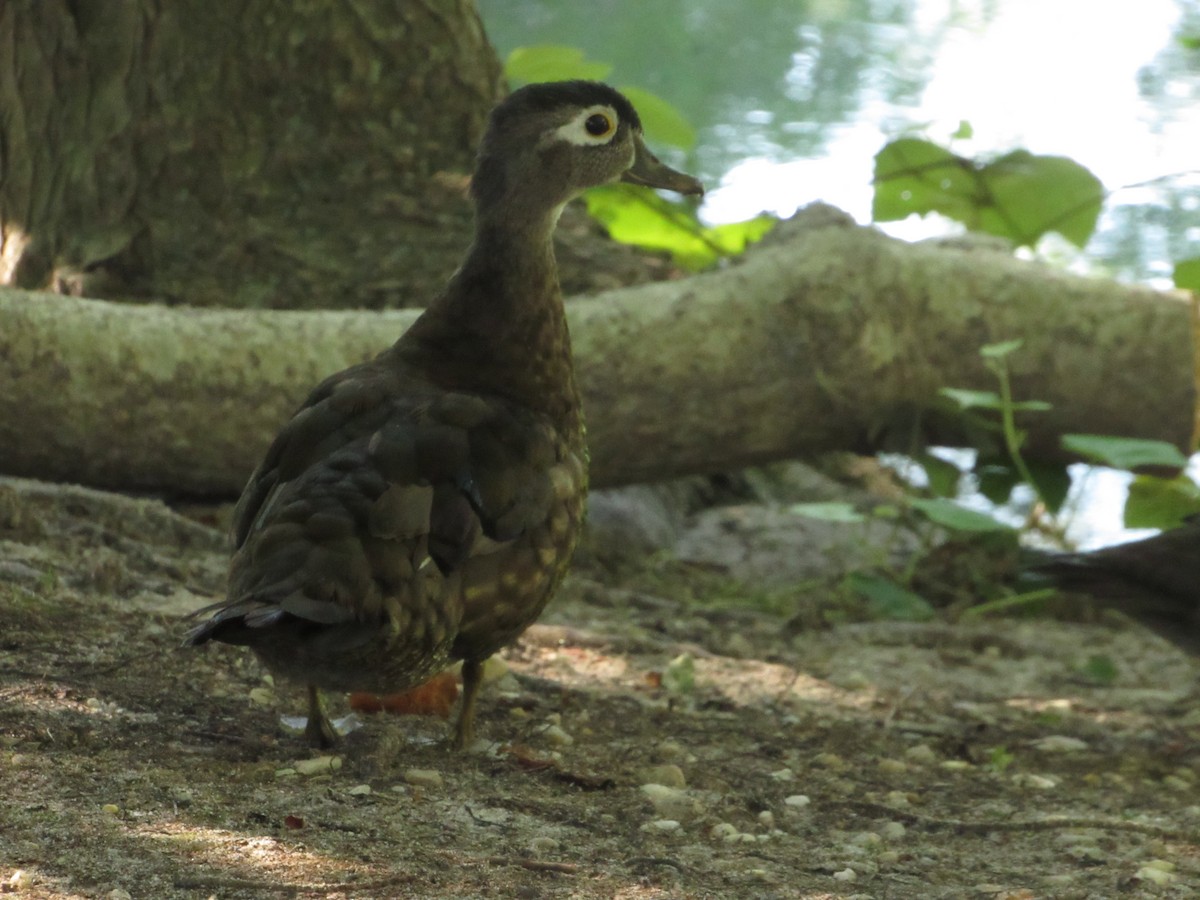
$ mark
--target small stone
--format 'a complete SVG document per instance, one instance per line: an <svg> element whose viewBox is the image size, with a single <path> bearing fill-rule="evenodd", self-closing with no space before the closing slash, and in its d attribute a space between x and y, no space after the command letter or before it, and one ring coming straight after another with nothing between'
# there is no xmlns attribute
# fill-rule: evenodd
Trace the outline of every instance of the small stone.
<svg viewBox="0 0 1200 900"><path fill-rule="evenodd" d="M883 824L879 829L880 836L886 841L898 840L902 838L906 835L906 828L901 822L895 821L890 821Z"/></svg>
<svg viewBox="0 0 1200 900"><path fill-rule="evenodd" d="M843 882L854 882L857 878L857 873L851 868L848 867L833 874L833 879Z"/></svg>
<svg viewBox="0 0 1200 900"><path fill-rule="evenodd" d="M787 796L783 801L786 807L798 810L809 806L811 801L808 796L800 794Z"/></svg>
<svg viewBox="0 0 1200 900"><path fill-rule="evenodd" d="M876 855L876 861L881 865L893 865L899 862L901 858L901 853L896 850L883 850Z"/></svg>
<svg viewBox="0 0 1200 900"><path fill-rule="evenodd" d="M965 771L973 768L972 764L964 760L944 760L939 764L939 768L946 771L955 772Z"/></svg>
<svg viewBox="0 0 1200 900"><path fill-rule="evenodd" d="M566 746L574 743L574 738L558 724L550 724L541 731L542 738L548 743L555 746Z"/></svg>
<svg viewBox="0 0 1200 900"><path fill-rule="evenodd" d="M248 696L251 702L258 706L268 707L273 705L275 696L274 691L266 687L259 686L251 689Z"/></svg>
<svg viewBox="0 0 1200 900"><path fill-rule="evenodd" d="M794 779L794 772L789 768L784 768L770 773L771 778L777 781L790 781Z"/></svg>
<svg viewBox="0 0 1200 900"><path fill-rule="evenodd" d="M649 783L660 784L668 787L680 789L686 787L686 780L684 774L679 766L672 764L665 764L648 768L643 774L644 782Z"/></svg>
<svg viewBox="0 0 1200 900"><path fill-rule="evenodd" d="M678 819L685 819L693 817L702 811L699 803L685 791L658 784L643 784L640 789L650 801L659 815L665 818Z"/></svg>
<svg viewBox="0 0 1200 900"><path fill-rule="evenodd" d="M275 770L274 776L278 779L293 778L298 776L299 774L295 768L289 767L285 767Z"/></svg>
<svg viewBox="0 0 1200 900"><path fill-rule="evenodd" d="M441 774L437 770L413 768L405 771L402 778L409 784L418 787L433 789L442 787L443 781Z"/></svg>
<svg viewBox="0 0 1200 900"><path fill-rule="evenodd" d="M1085 741L1071 736L1061 735L1051 735L1036 740L1032 742L1033 747L1044 752L1064 753L1084 751L1088 749L1088 745Z"/></svg>
<svg viewBox="0 0 1200 900"><path fill-rule="evenodd" d="M859 832L850 838L852 844L862 847L878 847L882 842L882 838L878 833L872 832Z"/></svg>
<svg viewBox="0 0 1200 900"><path fill-rule="evenodd" d="M925 744L918 744L905 751L905 757L910 763L918 765L932 765L938 762L938 756L932 748Z"/></svg>
<svg viewBox="0 0 1200 900"><path fill-rule="evenodd" d="M878 768L881 773L891 775L896 775L905 773L908 769L908 765L903 761L890 758L881 758L877 764Z"/></svg>
<svg viewBox="0 0 1200 900"><path fill-rule="evenodd" d="M1166 886L1175 880L1176 876L1173 871L1157 867L1152 863L1141 867L1135 872L1134 877L1139 880L1150 882L1158 886Z"/></svg>
<svg viewBox="0 0 1200 900"><path fill-rule="evenodd" d="M774 828L775 822L775 815L769 810L763 810L758 815L758 822L765 828L770 829Z"/></svg>
<svg viewBox="0 0 1200 900"><path fill-rule="evenodd" d="M4 892L18 892L28 885L29 881L23 869L16 869L4 883L0 890Z"/></svg>
<svg viewBox="0 0 1200 900"><path fill-rule="evenodd" d="M346 792L351 796L366 796L372 794L372 789L370 785L365 783L354 786Z"/></svg>
<svg viewBox="0 0 1200 900"><path fill-rule="evenodd" d="M892 791L885 795L885 800L888 805L897 808L906 808L910 806L912 802L912 798L910 797L909 793L901 791Z"/></svg>
<svg viewBox="0 0 1200 900"><path fill-rule="evenodd" d="M1020 773L1012 777L1014 784L1036 790L1050 790L1058 787L1058 782L1054 777L1045 776L1029 773Z"/></svg>
<svg viewBox="0 0 1200 900"><path fill-rule="evenodd" d="M1189 791L1194 787L1193 783L1174 775L1168 775L1162 779L1162 785L1167 788L1176 793Z"/></svg>
<svg viewBox="0 0 1200 900"><path fill-rule="evenodd" d="M120 808L115 804L109 803L103 805L101 808L104 813L110 815L118 815L120 812Z"/></svg>
<svg viewBox="0 0 1200 900"><path fill-rule="evenodd" d="M663 761L682 760L686 754L684 747L676 741L668 739L660 742L656 748L656 754L659 759Z"/></svg>
<svg viewBox="0 0 1200 900"><path fill-rule="evenodd" d="M330 774L341 768L342 760L339 756L323 756L314 758L295 761L293 765L295 772L300 775L307 776Z"/></svg>
<svg viewBox="0 0 1200 900"><path fill-rule="evenodd" d="M710 835L714 838L726 841L731 841L735 840L739 834L738 829L730 823L726 822L720 822L710 828Z"/></svg>
<svg viewBox="0 0 1200 900"><path fill-rule="evenodd" d="M540 857L553 853L559 850L561 845L558 840L545 836L539 836L533 838L530 843L530 850L533 856Z"/></svg>
<svg viewBox="0 0 1200 900"><path fill-rule="evenodd" d="M661 833L669 833L681 830L681 824L678 820L664 819L657 819L642 825L640 830Z"/></svg>
<svg viewBox="0 0 1200 900"><path fill-rule="evenodd" d="M485 660L481 668L481 685L489 685L503 678L509 671L507 664L501 657L493 655Z"/></svg>
<svg viewBox="0 0 1200 900"><path fill-rule="evenodd" d="M105 895L106 900L132 900L132 895L126 890L122 888L116 888Z"/></svg>

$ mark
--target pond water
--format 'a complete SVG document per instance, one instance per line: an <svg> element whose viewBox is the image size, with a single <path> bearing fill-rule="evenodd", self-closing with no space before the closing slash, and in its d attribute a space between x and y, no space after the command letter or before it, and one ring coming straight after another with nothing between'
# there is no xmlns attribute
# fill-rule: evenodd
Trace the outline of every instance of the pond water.
<svg viewBox="0 0 1200 900"><path fill-rule="evenodd" d="M698 132L696 147L672 157L710 185L700 216L711 223L742 220L764 210L783 216L816 199L841 207L863 223L870 222L873 156L888 139L913 132L943 143L969 121L973 135L952 145L962 155L999 154L1015 149L1068 156L1091 169L1110 192L1096 233L1082 252L1053 234L1043 239L1038 252L1073 269L1169 287L1174 262L1200 254L1200 51L1187 45L1200 35L1200 0L1145 0L1123 4L1078 0L668 0L597 0L587 3L547 0L479 0L485 24L502 57L518 45L561 44L583 49L588 59L612 64L608 82L650 89L677 106ZM1089 546L1131 536L1119 524L1121 480L1093 476L1075 536ZM883 225L884 231L908 239L959 232L960 226L936 216Z"/></svg>

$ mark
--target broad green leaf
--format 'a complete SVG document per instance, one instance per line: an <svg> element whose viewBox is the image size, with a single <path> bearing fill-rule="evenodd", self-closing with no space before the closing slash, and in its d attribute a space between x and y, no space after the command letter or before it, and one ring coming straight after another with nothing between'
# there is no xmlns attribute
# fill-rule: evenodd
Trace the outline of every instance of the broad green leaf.
<svg viewBox="0 0 1200 900"><path fill-rule="evenodd" d="M1168 529L1181 524L1187 517L1200 512L1200 488L1186 476L1166 479L1143 475L1136 477L1130 486L1124 510L1124 525L1128 528L1153 528Z"/></svg>
<svg viewBox="0 0 1200 900"><path fill-rule="evenodd" d="M1024 342L1022 338L1005 341L981 346L979 352L982 357L989 358L1002 358L1021 348Z"/></svg>
<svg viewBox="0 0 1200 900"><path fill-rule="evenodd" d="M915 459L925 471L929 484L930 489L936 496L945 497L952 497L957 495L958 487L962 474L958 466L930 453L922 453Z"/></svg>
<svg viewBox="0 0 1200 900"><path fill-rule="evenodd" d="M1019 246L1033 246L1046 232L1055 231L1079 247L1084 247L1094 231L1104 197L1104 186L1088 169L1066 157L1034 155L1022 149L1008 154L983 167L981 171L983 189L990 199L981 209L978 230L1010 239Z"/></svg>
<svg viewBox="0 0 1200 900"><path fill-rule="evenodd" d="M622 242L652 249L670 251L678 265L695 270L707 267L723 256L736 255L767 233L777 220L769 216L761 216L743 223L734 223L708 228L699 224L687 208L672 203L645 189L629 185L616 184L594 188L584 195L589 213L604 225L614 239Z"/></svg>
<svg viewBox="0 0 1200 900"><path fill-rule="evenodd" d="M694 128L677 108L654 93L635 87L624 86L620 89L636 108L646 134L654 141L662 142L686 150L692 149L696 142L696 133Z"/></svg>
<svg viewBox="0 0 1200 900"><path fill-rule="evenodd" d="M976 196L976 179L970 162L931 142L916 138L900 138L885 145L875 158L873 216L876 221L900 221L912 214L925 215L931 212L938 212L968 224L975 219L975 211L983 199Z"/></svg>
<svg viewBox="0 0 1200 900"><path fill-rule="evenodd" d="M1013 529L988 514L969 509L945 498L936 498L930 499L914 498L909 501L911 506L934 523L953 530L972 532L1009 531Z"/></svg>
<svg viewBox="0 0 1200 900"><path fill-rule="evenodd" d="M884 619L911 621L923 621L934 617L935 613L933 607L921 596L898 585L889 579L869 573L855 572L847 576L850 588L867 600L873 614Z"/></svg>
<svg viewBox="0 0 1200 900"><path fill-rule="evenodd" d="M813 502L794 504L788 508L791 513L804 517L828 522L849 523L860 523L866 521L867 517L855 509L852 504L843 502Z"/></svg>
<svg viewBox="0 0 1200 900"><path fill-rule="evenodd" d="M1200 257L1194 257L1177 263L1174 268L1174 283L1177 288L1200 292Z"/></svg>
<svg viewBox="0 0 1200 900"><path fill-rule="evenodd" d="M610 64L586 60L584 51L573 47L557 45L536 45L515 48L505 61L504 70L505 76L511 80L524 83L533 83L577 79L601 80L607 77L613 68Z"/></svg>
<svg viewBox="0 0 1200 900"><path fill-rule="evenodd" d="M1057 513L1065 503L1071 484L1071 478L1066 464L1060 462L1027 460L1026 465L1035 482L1037 493L1051 513Z"/></svg>
<svg viewBox="0 0 1200 900"><path fill-rule="evenodd" d="M951 135L951 140L966 140L972 138L974 133L973 127L969 121L965 120L961 120L956 130Z"/></svg>
<svg viewBox="0 0 1200 900"><path fill-rule="evenodd" d="M1187 459L1177 447L1165 441L1085 434L1069 434L1063 436L1061 442L1064 449L1078 454L1083 457L1114 468L1131 470L1145 466L1157 466L1181 469L1187 465Z"/></svg>
<svg viewBox="0 0 1200 900"><path fill-rule="evenodd" d="M909 137L891 141L875 157L873 215L876 221L896 221L913 214L941 213L974 229L1007 238L1015 244L1032 246L1047 232L1056 231L1078 246L1085 244L1094 230L1104 196L1103 185L1087 168L1065 157L1035 155L1024 150L1015 151L986 164L954 154L930 141Z"/></svg>

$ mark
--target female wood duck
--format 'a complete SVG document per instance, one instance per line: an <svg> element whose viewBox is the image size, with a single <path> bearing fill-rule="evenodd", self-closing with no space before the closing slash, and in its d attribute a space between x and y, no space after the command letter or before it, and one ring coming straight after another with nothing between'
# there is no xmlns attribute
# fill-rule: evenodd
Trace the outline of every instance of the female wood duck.
<svg viewBox="0 0 1200 900"><path fill-rule="evenodd" d="M419 685L456 660L463 660L463 700L452 741L460 747L470 743L483 662L535 622L566 571L580 528L587 487L587 449L551 235L564 205L588 187L621 181L688 194L702 194L701 183L664 165L645 147L638 115L625 97L602 83L572 81L528 86L516 91L491 113L470 190L476 207L475 238L461 267L413 326L375 360L336 373L320 384L278 435L247 485L234 513L234 545L227 599L185 637L187 646L214 640L251 647L271 671L309 685L308 740L329 747L337 737L321 706L318 689L395 693Z"/></svg>

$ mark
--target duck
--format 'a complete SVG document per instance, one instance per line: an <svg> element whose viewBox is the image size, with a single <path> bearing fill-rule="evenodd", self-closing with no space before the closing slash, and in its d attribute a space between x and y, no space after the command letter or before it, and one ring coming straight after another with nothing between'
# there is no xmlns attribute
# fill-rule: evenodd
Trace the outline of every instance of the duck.
<svg viewBox="0 0 1200 900"><path fill-rule="evenodd" d="M469 189L475 212L473 239L459 268L411 326L376 358L333 374L317 385L272 442L233 509L232 553L225 600L192 614L203 619L182 638L189 648L214 642L249 647L270 672L307 688L307 740L322 748L339 740L323 706L322 691L396 693L414 688L461 660L462 702L450 738L455 748L470 746L485 660L520 636L541 614L567 572L584 516L589 473L584 421L551 239L564 205L591 187L620 182L689 195L703 195L701 182L664 164L648 149L637 112L626 96L604 83L577 80L521 86L492 110L484 131Z"/></svg>

